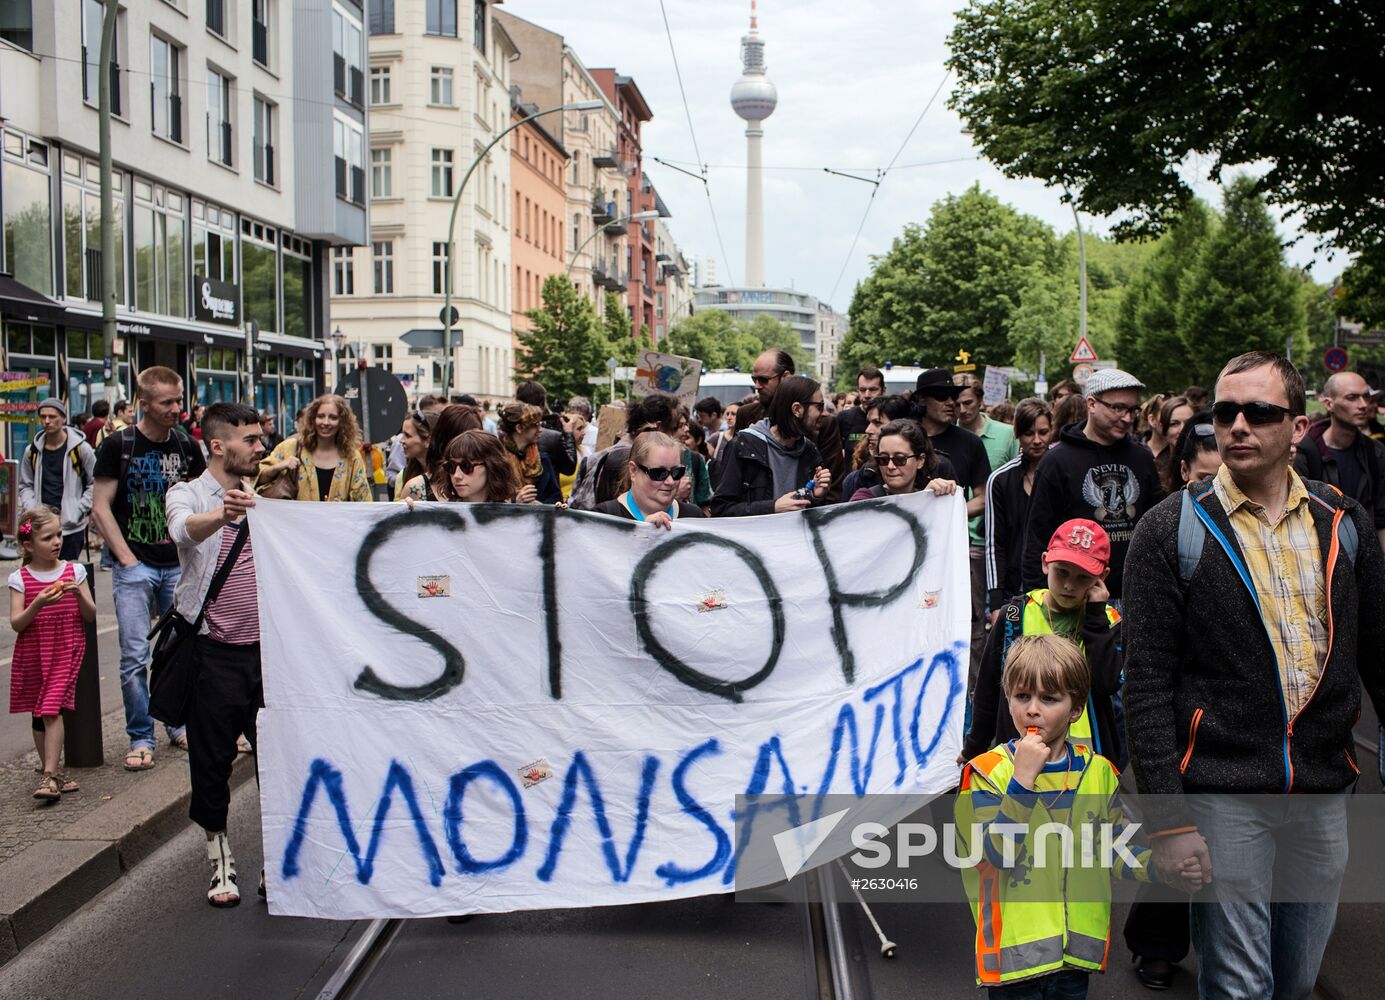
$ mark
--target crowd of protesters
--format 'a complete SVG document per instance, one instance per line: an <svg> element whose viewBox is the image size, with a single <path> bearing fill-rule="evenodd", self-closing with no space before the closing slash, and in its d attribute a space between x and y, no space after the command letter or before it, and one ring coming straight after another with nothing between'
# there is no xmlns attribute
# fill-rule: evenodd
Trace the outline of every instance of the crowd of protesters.
<svg viewBox="0 0 1385 1000"><path fill-rule="evenodd" d="M34 797L52 802L77 786L60 768L61 708L71 708L84 619L95 615L77 556L90 524L111 554L131 771L155 766L147 673L150 614L173 606L195 619L216 575L221 588L196 641L203 682L186 728L168 727L168 743L190 752L193 820L206 831L213 906L234 906L240 895L226 827L230 766L242 735L253 749L261 693L253 553L244 517L258 495L306 502L515 503L560 505L671 529L682 518L758 516L912 493L963 494L968 522L971 636L961 788L1004 812L1015 796L1056 788L1104 758L1106 781L1129 764L1139 791L1166 795L1164 813L1145 816L1155 872L1172 886L1196 892L1215 882L1245 888L1273 872L1276 838L1286 827L1309 833L1320 849L1281 877L1331 891L1345 870L1343 796L1360 774L1351 751L1362 687L1385 710L1385 670L1368 654L1385 646L1385 434L1375 419L1381 395L1356 373L1334 373L1322 387L1323 418L1310 424L1302 375L1283 359L1259 351L1230 360L1213 387L1154 394L1134 374L1107 368L1038 396L987 405L977 378L931 367L907 394L887 394L881 370L860 368L853 393L830 397L782 351L768 350L752 366L753 395L728 406L711 396L689 407L658 393L625 405L619 433L598 450L598 423L588 398L553 408L541 383L527 382L493 416L471 399L421 398L383 452L364 442L349 403L333 394L312 400L282 440L273 415L228 402L184 412L182 379L158 366L138 374L138 413L100 403L79 429L67 427L66 405L52 398L39 405L42 429L19 461L23 569L9 578L16 645L11 710L32 713L42 776ZM1334 920L1335 902L1231 907L1150 885L1133 908L1124 933L1144 986L1164 990L1191 946L1199 952L1199 991L1206 996L1308 996ZM977 981L1008 997L1033 984L1085 995L1086 974L1106 966L1073 943L1083 912L1057 915L1068 936L977 949ZM1310 814L1268 799L1229 817L1180 792L1323 792L1331 803Z"/></svg>

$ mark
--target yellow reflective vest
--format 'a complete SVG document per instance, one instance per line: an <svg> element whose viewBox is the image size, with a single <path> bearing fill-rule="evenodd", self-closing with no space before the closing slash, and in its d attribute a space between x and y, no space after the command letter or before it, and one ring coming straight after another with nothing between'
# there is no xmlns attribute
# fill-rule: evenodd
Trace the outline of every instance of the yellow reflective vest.
<svg viewBox="0 0 1385 1000"><path fill-rule="evenodd" d="M1127 824L1118 800L1118 776L1113 765L1082 742L1068 742L1067 760L1047 765L1030 791L1012 780L1014 769L1013 745L1005 743L975 758L965 767L956 804L956 834L963 875L977 928L975 943L977 985L1001 986L1067 969L1104 971L1109 946L1111 877L1149 881L1149 850L1130 843L1127 856L1133 865L1117 853L1108 867L1098 846L1105 835L1117 840ZM1067 856L1063 850L1055 826L1068 828L1073 846ZM1003 849L1006 832L1017 849L1008 860ZM1083 843L1093 845L1091 859L1079 864Z"/></svg>
<svg viewBox="0 0 1385 1000"><path fill-rule="evenodd" d="M1047 593L1047 589L1037 589L1027 593L1023 613L1021 635L1049 634L1053 632L1048 619L1044 612L1044 603ZM1091 717L1091 696L1089 695L1081 715L1069 728L1069 737L1074 740L1082 741L1090 745L1093 741ZM1108 605L1106 611L1109 622L1114 625L1119 619L1118 613ZM1074 637L1075 642L1086 651L1079 637Z"/></svg>

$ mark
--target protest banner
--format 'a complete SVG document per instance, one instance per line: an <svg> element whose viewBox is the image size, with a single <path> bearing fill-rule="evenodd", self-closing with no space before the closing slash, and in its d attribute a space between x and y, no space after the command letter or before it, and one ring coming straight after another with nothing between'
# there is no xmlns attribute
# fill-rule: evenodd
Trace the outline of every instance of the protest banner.
<svg viewBox="0 0 1385 1000"><path fill-rule="evenodd" d="M1009 394L1009 373L1004 369L988 365L985 370L983 384L983 405L988 407L999 404L1007 399Z"/></svg>
<svg viewBox="0 0 1385 1000"><path fill-rule="evenodd" d="M683 407L690 408L696 401L703 362L697 359L661 353L653 350L640 351L631 393L639 399L657 392L673 395Z"/></svg>
<svg viewBox="0 0 1385 1000"><path fill-rule="evenodd" d="M595 448L598 453L608 448L624 433L626 425L626 411L624 407L610 404L602 405L598 416L598 435Z"/></svg>
<svg viewBox="0 0 1385 1000"><path fill-rule="evenodd" d="M964 706L970 608L963 499L922 493L765 517L676 521L671 531L603 515L532 505L432 504L310 504L261 500L249 516L255 544L266 706L258 721L265 862L272 913L329 918L404 917L646 902L729 891L755 815L736 814L736 796L801 795L806 822L812 796L830 793L909 800L955 786Z"/></svg>

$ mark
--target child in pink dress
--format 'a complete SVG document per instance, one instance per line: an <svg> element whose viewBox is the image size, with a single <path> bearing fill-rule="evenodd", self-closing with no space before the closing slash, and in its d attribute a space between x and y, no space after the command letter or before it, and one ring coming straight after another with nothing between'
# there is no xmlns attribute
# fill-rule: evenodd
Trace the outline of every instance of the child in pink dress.
<svg viewBox="0 0 1385 1000"><path fill-rule="evenodd" d="M18 634L12 661L10 713L29 712L33 717L34 742L41 761L43 776L32 797L49 802L59 800L63 791L76 791L78 786L59 771L64 732L61 709L73 709L76 682L85 647L84 621L95 621L96 608L86 584L85 566L59 559L62 542L60 518L48 507L37 507L20 515L17 536L23 551L23 565L9 577L11 626Z"/></svg>

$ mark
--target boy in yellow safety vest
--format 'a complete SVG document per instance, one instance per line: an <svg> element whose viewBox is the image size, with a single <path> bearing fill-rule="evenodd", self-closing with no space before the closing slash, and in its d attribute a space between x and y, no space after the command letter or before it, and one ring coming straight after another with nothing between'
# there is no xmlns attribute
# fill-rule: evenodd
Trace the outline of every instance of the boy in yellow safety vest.
<svg viewBox="0 0 1385 1000"><path fill-rule="evenodd" d="M1072 735L1119 765L1120 743L1112 697L1119 689L1123 667L1122 638L1119 613L1107 603L1109 596L1104 580L1108 574L1111 550L1109 538L1101 526L1088 519L1072 519L1057 527L1041 561L1048 578L1048 588L1036 589L1007 603L987 637L973 697L970 727L957 764L1019 735L1003 705L1002 672L1008 650L1021 635L1058 634L1075 641L1085 655L1090 673L1090 690L1078 707L1082 710L1072 727Z"/></svg>
<svg viewBox="0 0 1385 1000"><path fill-rule="evenodd" d="M975 946L977 982L997 998L1061 1000L1086 997L1090 973L1105 970L1109 948L1111 877L1148 882L1151 876L1150 849L1133 844L1118 796L1118 777L1115 767L1069 729L1081 716L1091 683L1086 658L1071 640L1051 634L1022 635L1008 648L1002 681L1012 723L1026 735L1002 743L966 763L956 803L958 855L977 927ZM1190 858L1174 878L1188 892L1201 887L1203 879L1199 863Z"/></svg>

